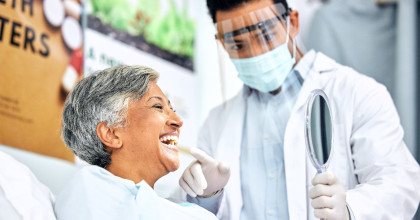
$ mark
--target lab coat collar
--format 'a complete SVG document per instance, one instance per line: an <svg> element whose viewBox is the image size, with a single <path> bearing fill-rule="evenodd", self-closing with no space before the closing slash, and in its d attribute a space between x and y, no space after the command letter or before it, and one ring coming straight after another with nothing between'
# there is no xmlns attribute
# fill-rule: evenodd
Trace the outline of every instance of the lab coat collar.
<svg viewBox="0 0 420 220"><path fill-rule="evenodd" d="M299 73L302 78L305 79L308 74L308 73L312 67L312 65L316 56L316 52L314 50L310 50L309 52L305 54L295 66L294 69L295 70Z"/></svg>
<svg viewBox="0 0 420 220"><path fill-rule="evenodd" d="M292 112L295 112L305 105L305 103L310 92L315 89L324 89L321 83L320 78L320 74L336 70L339 65L333 60L322 53L311 50L304 56L296 66L295 69L299 72L301 76L304 80L300 93L297 100Z"/></svg>

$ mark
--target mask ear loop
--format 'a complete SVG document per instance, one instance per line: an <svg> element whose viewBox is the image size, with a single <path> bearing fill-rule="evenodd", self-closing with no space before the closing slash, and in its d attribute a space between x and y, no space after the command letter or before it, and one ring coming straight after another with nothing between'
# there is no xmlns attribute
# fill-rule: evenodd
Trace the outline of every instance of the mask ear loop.
<svg viewBox="0 0 420 220"><path fill-rule="evenodd" d="M222 98L223 103L226 103L227 98L226 91L226 81L225 76L226 72L225 67L226 64L222 57L224 48L220 40L216 38L217 52L219 68L219 74L220 86Z"/></svg>
<svg viewBox="0 0 420 220"><path fill-rule="evenodd" d="M286 22L286 42L284 43L288 44L289 40L290 28L290 19L291 18L287 17Z"/></svg>
<svg viewBox="0 0 420 220"><path fill-rule="evenodd" d="M288 16L286 20L287 32L286 31L287 36L286 39L286 44L288 44L290 32L290 17ZM296 44L296 40L294 37L292 40L293 53L292 51L292 58L294 59L296 58L297 48Z"/></svg>

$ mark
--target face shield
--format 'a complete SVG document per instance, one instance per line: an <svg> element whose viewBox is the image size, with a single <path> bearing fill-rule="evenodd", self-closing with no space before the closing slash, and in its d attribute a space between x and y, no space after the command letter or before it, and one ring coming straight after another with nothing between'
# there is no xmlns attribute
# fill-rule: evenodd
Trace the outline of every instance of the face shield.
<svg viewBox="0 0 420 220"><path fill-rule="evenodd" d="M293 43L293 50L291 54L288 46L290 35L290 20L289 16L291 12L290 8L286 8L280 3L266 7L258 9L254 11L245 13L239 16L233 18L220 21L215 24L217 31L216 38L219 49L223 47L237 71L238 78L246 85L263 93L276 91L284 84L295 63L296 51L295 39L290 39ZM219 53L219 63L222 89L222 93L229 90L230 83L226 83L224 79L226 74L224 64L225 59Z"/></svg>
<svg viewBox="0 0 420 220"><path fill-rule="evenodd" d="M280 3L278 3L234 18L217 22L216 27L217 32L216 37L224 48L231 58L248 58L258 56L274 49L283 44L288 43L289 33L289 21L288 17L291 11L290 7L287 9Z"/></svg>

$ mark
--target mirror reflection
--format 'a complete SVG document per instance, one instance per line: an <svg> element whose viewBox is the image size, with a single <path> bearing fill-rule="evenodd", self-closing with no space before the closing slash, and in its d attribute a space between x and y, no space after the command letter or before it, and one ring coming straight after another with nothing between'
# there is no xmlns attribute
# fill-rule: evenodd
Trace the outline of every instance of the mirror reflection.
<svg viewBox="0 0 420 220"><path fill-rule="evenodd" d="M326 94L321 90L314 90L308 99L307 105L306 126L306 130L307 146L309 155L313 164L318 171L318 172L322 172L326 170L332 147L333 142L332 135L333 130L332 123L331 114Z"/></svg>

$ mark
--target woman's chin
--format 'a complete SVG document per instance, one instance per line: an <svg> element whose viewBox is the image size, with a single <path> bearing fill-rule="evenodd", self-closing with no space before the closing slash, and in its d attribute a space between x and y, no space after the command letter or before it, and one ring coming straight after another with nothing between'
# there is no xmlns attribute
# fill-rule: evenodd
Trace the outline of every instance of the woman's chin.
<svg viewBox="0 0 420 220"><path fill-rule="evenodd" d="M179 160L175 161L172 161L172 165L169 167L168 168L168 172L172 172L176 171L179 167L180 165Z"/></svg>
<svg viewBox="0 0 420 220"><path fill-rule="evenodd" d="M166 169L166 170L168 173L176 171L179 168L180 164L179 160L178 158L174 159L176 158L166 158L165 162L164 160L164 165Z"/></svg>
<svg viewBox="0 0 420 220"><path fill-rule="evenodd" d="M168 172L172 172L177 170L178 169L180 165L179 156L179 152L178 148L171 146L169 146L165 144L161 144L161 150L164 164Z"/></svg>

